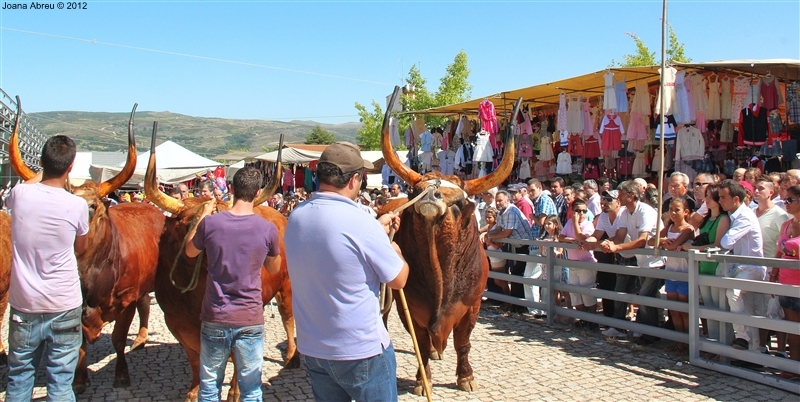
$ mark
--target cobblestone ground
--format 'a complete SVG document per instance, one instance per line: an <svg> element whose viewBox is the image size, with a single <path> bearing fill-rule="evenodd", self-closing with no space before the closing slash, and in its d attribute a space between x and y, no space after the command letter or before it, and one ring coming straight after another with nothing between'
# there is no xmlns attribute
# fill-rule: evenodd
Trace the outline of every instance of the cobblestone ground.
<svg viewBox="0 0 800 402"><path fill-rule="evenodd" d="M586 332L561 326L549 327L545 321L519 315L506 316L495 308L484 308L472 336L471 362L480 389L468 394L455 387L455 355L451 340L442 360L433 362L433 400L482 401L670 400L674 401L727 400L783 401L800 400L800 396L689 365L685 357L654 347L633 346L624 341L607 340L597 332ZM185 354L164 324L163 315L153 298L149 341L144 349L128 355L132 386L126 389L112 388L115 358L110 339L111 326L104 328L104 335L89 350L90 384L86 392L78 397L78 401L182 401L190 385L191 375ZM311 388L304 371L283 369L282 364L286 344L278 314L267 308L265 312L266 328L263 373L264 400L295 401L312 399ZM389 325L397 354L400 401L425 401L412 393L417 364L410 338L393 311ZM46 393L44 372L40 369L37 377L34 398L42 400ZM0 398L4 399L8 368L4 366L0 368ZM226 395L233 366L229 364L223 395ZM2 340L7 346L7 313L4 320ZM135 328L129 332L129 345L135 336Z"/></svg>

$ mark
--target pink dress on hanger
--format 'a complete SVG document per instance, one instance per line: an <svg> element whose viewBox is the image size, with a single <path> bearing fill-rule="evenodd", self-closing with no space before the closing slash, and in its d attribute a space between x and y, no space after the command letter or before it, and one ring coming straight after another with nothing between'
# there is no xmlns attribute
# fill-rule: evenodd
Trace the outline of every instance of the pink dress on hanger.
<svg viewBox="0 0 800 402"><path fill-rule="evenodd" d="M741 111L746 105L746 100L749 93L750 86L749 81L745 76L739 76L734 79L733 86L731 112L730 118L732 123L739 123Z"/></svg>
<svg viewBox="0 0 800 402"><path fill-rule="evenodd" d="M496 136L499 132L499 127L494 106L489 100L485 100L480 103L479 110L479 117L481 121L481 129L486 130L490 135L489 141L491 145L492 149L497 149Z"/></svg>

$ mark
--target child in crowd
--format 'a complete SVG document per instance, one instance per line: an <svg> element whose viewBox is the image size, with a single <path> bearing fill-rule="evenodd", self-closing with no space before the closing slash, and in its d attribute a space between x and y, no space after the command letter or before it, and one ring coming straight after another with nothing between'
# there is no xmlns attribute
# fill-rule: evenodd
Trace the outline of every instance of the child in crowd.
<svg viewBox="0 0 800 402"><path fill-rule="evenodd" d="M485 213L485 217L486 225L480 229L481 233L495 234L501 230L497 225L497 218L498 210L490 206ZM503 271L506 264L506 259L490 256L489 259L492 270ZM486 246L486 250L493 251L501 251L501 244L491 241L488 237L484 237L484 243Z"/></svg>
<svg viewBox="0 0 800 402"><path fill-rule="evenodd" d="M563 228L560 222L558 215L550 215L545 218L544 227L545 230L540 240L557 242ZM556 290L548 293L555 295L554 304L558 306L565 306L569 307L571 305L569 293ZM558 267L553 267L554 282L567 283L568 275L564 272L567 268ZM564 255L564 248L552 248L555 258L562 258ZM539 248L542 257L548 257L548 248L544 247ZM556 321L563 323L567 323L569 317L560 317L556 316ZM547 281L547 275L548 269L543 269L542 279Z"/></svg>
<svg viewBox="0 0 800 402"><path fill-rule="evenodd" d="M676 251L685 243L694 238L694 228L685 220L690 213L686 199L682 197L672 198L669 207L669 218L671 223L661 231L659 244L661 249ZM666 290L668 300L676 300L687 304L689 291L688 282L680 281L666 280ZM687 332L689 324L688 313L679 311L669 310L670 317L673 322L676 331ZM671 271L682 272L688 272L688 263L685 258L667 257L664 268ZM648 240L651 246L655 246L655 237ZM679 347L686 347L684 343Z"/></svg>

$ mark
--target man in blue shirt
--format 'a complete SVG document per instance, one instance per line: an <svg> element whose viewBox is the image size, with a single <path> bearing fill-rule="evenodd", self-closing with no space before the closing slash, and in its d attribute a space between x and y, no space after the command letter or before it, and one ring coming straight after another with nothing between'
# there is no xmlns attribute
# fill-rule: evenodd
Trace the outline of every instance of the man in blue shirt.
<svg viewBox="0 0 800 402"><path fill-rule="evenodd" d="M409 269L396 243L390 243L387 235L391 226L399 227L399 215L387 213L376 220L360 209L354 200L358 197L365 168L372 168L372 164L362 159L358 149L350 143L334 143L322 153L317 168L320 189L312 198L294 209L285 231L285 248L289 276L292 281L293 307L297 329L297 344L303 364L311 381L315 400L397 400L396 363L393 347L379 311L378 294L381 282L394 289L404 288Z"/></svg>

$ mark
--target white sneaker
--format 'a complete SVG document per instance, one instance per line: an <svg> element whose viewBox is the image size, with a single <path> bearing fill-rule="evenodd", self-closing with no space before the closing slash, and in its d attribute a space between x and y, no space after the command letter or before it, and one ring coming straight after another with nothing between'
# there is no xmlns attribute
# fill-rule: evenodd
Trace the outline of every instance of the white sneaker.
<svg viewBox="0 0 800 402"><path fill-rule="evenodd" d="M616 328L611 327L601 332L603 336L618 338L626 337L626 334L616 329Z"/></svg>

